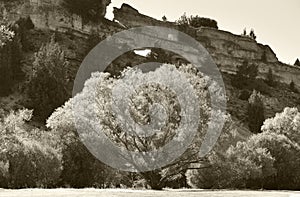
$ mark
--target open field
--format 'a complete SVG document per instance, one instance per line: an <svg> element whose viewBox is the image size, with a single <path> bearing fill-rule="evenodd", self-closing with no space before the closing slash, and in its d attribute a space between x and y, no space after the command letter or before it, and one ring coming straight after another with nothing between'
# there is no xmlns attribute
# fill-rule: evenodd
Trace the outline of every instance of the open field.
<svg viewBox="0 0 300 197"><path fill-rule="evenodd" d="M132 190L116 190L110 189L106 190L90 189L82 189L78 190L74 189L57 189L49 190L37 189L15 190L0 190L0 197L157 197L170 197L168 196L177 197L300 197L300 192L276 191L220 191L198 190L168 190L164 191Z"/></svg>

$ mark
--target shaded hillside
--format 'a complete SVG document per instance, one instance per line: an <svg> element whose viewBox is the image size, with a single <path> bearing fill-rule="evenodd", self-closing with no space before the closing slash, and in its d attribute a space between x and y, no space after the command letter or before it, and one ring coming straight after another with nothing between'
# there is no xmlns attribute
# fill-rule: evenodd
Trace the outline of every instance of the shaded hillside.
<svg viewBox="0 0 300 197"><path fill-rule="evenodd" d="M3 9L9 10L8 17L12 22L18 18L16 13L21 13L22 17L30 17L35 27L35 28L26 32L26 36L23 37L25 45L23 48L23 55L22 66L25 73L29 71L34 60L34 53L38 51L43 44L49 41L51 36L54 35L56 40L62 47L65 52L66 58L71 64L67 71L69 80L67 85L68 89L71 93L74 78L82 60L87 54L99 41L104 39L108 36L127 28L148 25L156 25L169 27L180 29L175 23L159 21L150 17L141 14L135 9L125 4L119 9L114 8L115 19L118 23L109 21L103 18L95 22L84 22L81 17L70 13L57 3L46 3L43 0L33 1L22 0L20 4L9 3L11 4L2 3ZM208 50L223 73L228 93L229 101L228 111L240 122L245 123L247 100L238 99L242 91L232 87L231 80L237 69L246 60L251 63L258 65L260 78L265 79L270 68L274 74L274 79L278 82L278 86L274 87L268 86L262 81L261 87L265 96L266 113L267 117L272 117L276 112L280 112L285 106L299 106L299 94L292 92L287 85L293 80L297 87L300 83L300 69L295 66L287 65L280 62L270 47L258 43L251 38L232 34L228 32L220 30L208 28L196 28L189 27L183 30L195 38ZM130 55L125 55L115 61L109 71L114 72L121 68L138 64L147 61L152 61L151 57L149 58L143 58L130 52ZM177 63L178 55L174 54L161 54L157 58L164 62ZM18 104L26 105L26 99L22 99Z"/></svg>

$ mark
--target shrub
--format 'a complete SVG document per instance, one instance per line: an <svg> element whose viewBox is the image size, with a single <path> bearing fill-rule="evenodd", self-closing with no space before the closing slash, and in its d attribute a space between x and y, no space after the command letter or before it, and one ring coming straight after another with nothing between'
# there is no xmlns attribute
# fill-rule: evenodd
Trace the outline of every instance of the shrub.
<svg viewBox="0 0 300 197"><path fill-rule="evenodd" d="M267 76L266 81L269 86L275 86L275 82L273 72L274 71L270 68L269 68Z"/></svg>
<svg viewBox="0 0 300 197"><path fill-rule="evenodd" d="M273 118L267 119L262 127L262 133L251 136L246 142L239 142L228 149L224 155L216 154L211 154L209 158L210 166L203 170L198 170L190 171L188 176L189 184L198 188L249 188L280 189L299 190L300 186L300 148L299 144L300 140L300 136L299 132L300 126L300 114L297 108L286 108L283 113L278 114Z"/></svg>
<svg viewBox="0 0 300 197"><path fill-rule="evenodd" d="M242 90L239 94L239 99L248 101L249 97L251 96L251 92L247 90Z"/></svg>
<svg viewBox="0 0 300 197"><path fill-rule="evenodd" d="M230 164L225 162L229 162L227 150L232 146L235 146L237 142L245 140L241 136L237 134L237 129L234 123L228 115L226 123L221 134L218 139L218 140L213 149L208 156L207 156L202 164L200 169L190 170L186 173L187 181L190 186L196 188L200 188L205 189L229 187L229 185L223 185L229 177L221 183L226 176L228 176L224 174L228 172ZM220 165L225 165L222 169ZM242 167L239 169L242 170Z"/></svg>
<svg viewBox="0 0 300 197"><path fill-rule="evenodd" d="M118 181L121 182L124 177L126 177L126 173L118 180L114 180L116 176L122 174L112 169L96 159L83 144L79 138L77 132L74 122L73 117L72 105L70 103L66 103L62 108L58 108L47 120L47 127L54 133L58 133L60 137L59 138L59 146L62 151L62 159L63 167L60 179L60 186L67 186L76 188L93 187L99 187L104 188L110 186L114 187L114 184L118 184Z"/></svg>
<svg viewBox="0 0 300 197"><path fill-rule="evenodd" d="M35 59L33 65L32 71L29 75L29 81L27 85L27 94L30 100L30 106L28 107L33 107L38 115L44 119L52 113L54 109L62 105L69 96L69 94L66 88L68 81L67 75L67 71L69 63L65 60L65 55L61 47L55 42L53 36L51 41L45 45L41 47L39 51L35 55Z"/></svg>
<svg viewBox="0 0 300 197"><path fill-rule="evenodd" d="M248 188L253 180L260 180L255 183L258 185L252 185L252 187L261 188L263 184L263 180L268 177L273 175L275 172L273 165L274 160L267 150L262 148L255 148L249 147L247 143L240 142L235 146L229 148L224 156L212 155L208 158L212 167L205 169L208 173L206 173L206 177L201 176L204 180L197 178L203 171L199 170L192 171L190 172L193 178L190 183L193 187L200 188L206 188L223 189L234 188L241 189ZM206 185L206 181L210 182L210 185Z"/></svg>
<svg viewBox="0 0 300 197"><path fill-rule="evenodd" d="M202 17L198 16L199 15L187 17L185 13L184 12L184 16L183 14L180 19L176 21L177 24L181 26L190 26L196 28L205 27L209 27L213 28L218 29L218 26L216 21L212 19Z"/></svg>
<svg viewBox="0 0 300 197"><path fill-rule="evenodd" d="M298 93L298 91L296 87L295 86L294 80L293 82L292 80L289 86L290 90L296 93Z"/></svg>
<svg viewBox="0 0 300 197"><path fill-rule="evenodd" d="M248 101L248 113L247 111L248 117L248 125L251 132L256 134L261 132L261 126L262 126L265 119L264 112L264 103L263 103L261 94L257 92L254 90Z"/></svg>
<svg viewBox="0 0 300 197"><path fill-rule="evenodd" d="M55 186L60 177L61 169L61 164L60 157L57 151L52 148L48 146L43 145L38 142L34 140L26 139L17 139L16 143L8 149L6 149L6 157L9 164L9 182L8 186L11 188L16 188L39 187L51 187Z"/></svg>
<svg viewBox="0 0 300 197"><path fill-rule="evenodd" d="M0 157L0 178L3 187L15 188L36 187L51 187L55 186L59 178L61 170L61 161L59 151L50 145L43 143L43 137L34 139L29 136L31 131L26 129L25 122L30 120L32 116L32 111L26 110L22 110L17 112L12 112L1 120L0 125L0 134L1 132L0 145L1 150Z"/></svg>
<svg viewBox="0 0 300 197"><path fill-rule="evenodd" d="M300 131L300 114L297 108L286 108L282 113L278 113L274 118L267 119L262 127L262 131L265 133L269 133L275 138L274 136L279 136L277 142L273 139L269 142L272 147L270 150L271 154L276 158L276 167L278 172L276 176L272 186L276 188L283 189L300 189L300 153L299 149L300 137L299 129Z"/></svg>
<svg viewBox="0 0 300 197"><path fill-rule="evenodd" d="M163 21L166 22L167 22L167 17L164 15L162 18Z"/></svg>
<svg viewBox="0 0 300 197"><path fill-rule="evenodd" d="M239 88L243 88L244 87L249 85L247 84L250 84L254 82L258 74L258 66L253 64L249 64L249 62L248 61L244 61L242 65L238 66L236 75L235 76L232 80L232 85Z"/></svg>
<svg viewBox="0 0 300 197"><path fill-rule="evenodd" d="M266 132L261 134L255 135L248 141L249 147L259 148L263 148L267 150L275 160L273 165L276 171L276 173L264 180L264 188L269 189L300 189L300 148L298 144L292 141L287 137L283 135L275 133Z"/></svg>
<svg viewBox="0 0 300 197"><path fill-rule="evenodd" d="M267 119L262 127L262 131L265 132L275 133L284 135L288 137L289 139L298 144L300 144L300 132L299 134L300 126L300 113L297 108L285 108L283 112L281 113L275 114L277 115L273 118Z"/></svg>

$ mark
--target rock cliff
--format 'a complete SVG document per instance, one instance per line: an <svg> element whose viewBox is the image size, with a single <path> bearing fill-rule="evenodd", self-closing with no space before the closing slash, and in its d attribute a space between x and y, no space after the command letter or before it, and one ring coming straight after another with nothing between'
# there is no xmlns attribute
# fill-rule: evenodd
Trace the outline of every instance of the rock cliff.
<svg viewBox="0 0 300 197"><path fill-rule="evenodd" d="M203 28L196 29L190 28L189 33L206 48L212 56L215 62L220 68L224 72L235 74L238 66L242 64L246 59L250 63L258 65L259 71L259 77L265 78L269 70L272 69L275 79L288 84L293 81L300 87L300 67L285 64L279 61L274 52L268 45L263 45L248 37L233 34L229 32L215 29L202 27ZM123 4L121 8L114 8L114 15L116 20L128 28L141 26L154 25L177 28L175 23L160 21L142 14L127 4Z"/></svg>
<svg viewBox="0 0 300 197"><path fill-rule="evenodd" d="M17 18L21 16L30 16L36 28L43 29L48 29L60 32L70 32L78 36L86 37L92 34L96 34L101 37L106 37L122 30L133 27L146 26L162 26L179 29L175 23L161 21L142 14L137 10L127 4L123 4L121 8L114 8L114 22L104 19L105 11L102 13L103 18L96 23L85 23L80 16L72 14L68 12L60 6L60 0L21 0L20 3L5 9L11 9L5 12L11 18ZM277 80L288 84L293 80L297 86L300 86L300 67L284 64L279 61L275 54L269 46L263 45L248 37L237 35L224 31L211 28L189 28L188 33L201 43L209 52L212 56L215 62L223 72L233 74L237 71L237 66L241 65L246 60L250 63L258 65L259 69L259 76L264 79L271 68ZM110 0L104 0L103 5L105 8L110 2Z"/></svg>

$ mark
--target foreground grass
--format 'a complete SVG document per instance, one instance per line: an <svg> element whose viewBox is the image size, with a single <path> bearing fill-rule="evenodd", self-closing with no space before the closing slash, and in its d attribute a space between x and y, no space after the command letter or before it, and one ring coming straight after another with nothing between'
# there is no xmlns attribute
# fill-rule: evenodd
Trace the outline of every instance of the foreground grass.
<svg viewBox="0 0 300 197"><path fill-rule="evenodd" d="M220 191L198 190L168 190L162 191L140 190L118 190L110 189L106 190L90 189L78 189L80 190L72 189L55 189L51 190L37 189L13 190L0 190L0 197L129 197L170 197L168 196L177 197L300 197L300 192L276 191Z"/></svg>

